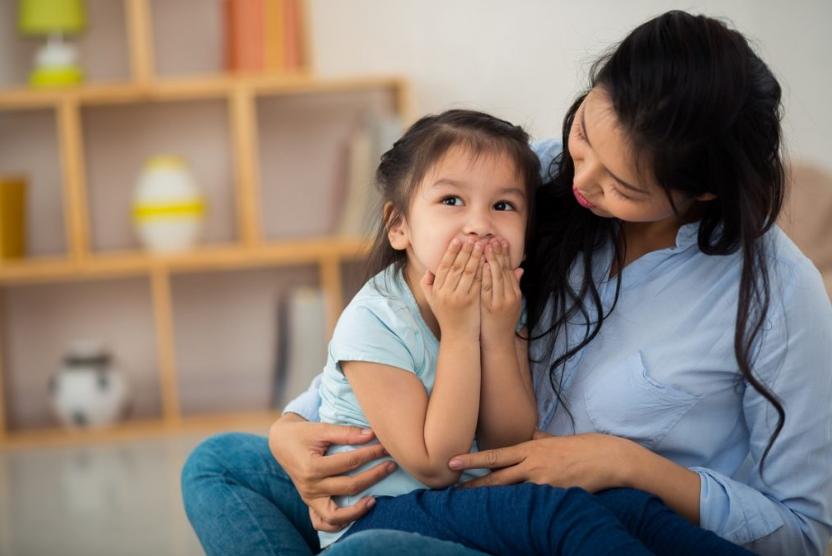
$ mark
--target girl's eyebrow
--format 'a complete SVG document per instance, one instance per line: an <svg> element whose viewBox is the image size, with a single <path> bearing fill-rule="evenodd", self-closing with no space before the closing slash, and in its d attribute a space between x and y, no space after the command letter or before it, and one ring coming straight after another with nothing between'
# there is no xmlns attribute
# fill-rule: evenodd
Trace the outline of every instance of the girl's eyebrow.
<svg viewBox="0 0 832 556"><path fill-rule="evenodd" d="M612 173L609 169L605 168L605 169L610 176L623 187L631 191L647 195L649 193L622 180ZM582 133L588 145L592 148L591 142L588 137L585 121L585 109L581 108L580 124Z"/></svg>
<svg viewBox="0 0 832 556"><path fill-rule="evenodd" d="M435 188L444 187L448 187L463 188L468 187L466 183L446 178L442 178L434 182L431 187ZM497 193L501 195L514 195L519 196L525 199L527 195L525 191L521 188L512 186L508 186L500 189Z"/></svg>

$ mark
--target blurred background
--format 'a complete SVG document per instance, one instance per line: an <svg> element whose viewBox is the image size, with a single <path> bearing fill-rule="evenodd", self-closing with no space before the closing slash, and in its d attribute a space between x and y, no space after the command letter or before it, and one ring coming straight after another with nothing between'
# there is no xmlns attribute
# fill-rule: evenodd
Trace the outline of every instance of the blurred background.
<svg viewBox="0 0 832 556"><path fill-rule="evenodd" d="M522 125L536 138L560 136L563 114L585 83L589 65L642 21L672 8L718 17L743 32L779 78L784 90L786 155L790 162L793 191L782 225L822 271L832 292L832 107L828 101L832 83L832 3L827 0L633 1L361 0L0 0L0 555L85 554L201 554L182 510L177 476L188 453L202 438L225 429L265 433L285 402L304 389L324 364L326 340L340 310L361 284L362 238L373 210L367 183L379 156L407 124L422 114L458 107L481 109Z"/></svg>

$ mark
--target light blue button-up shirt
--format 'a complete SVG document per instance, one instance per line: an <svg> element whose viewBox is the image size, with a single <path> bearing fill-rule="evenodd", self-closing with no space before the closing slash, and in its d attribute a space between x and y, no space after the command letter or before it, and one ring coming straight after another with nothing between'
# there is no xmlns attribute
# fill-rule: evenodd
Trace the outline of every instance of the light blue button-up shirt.
<svg viewBox="0 0 832 556"><path fill-rule="evenodd" d="M541 429L557 435L598 431L630 439L701 475L700 526L763 555L821 555L832 532L832 309L821 279L813 265L777 227L766 235L772 299L763 333L755 347L754 374L774 392L786 410L785 425L767 457L762 478L759 463L778 419L772 405L741 379L734 352L734 334L741 260L739 255L707 256L697 248L697 223L681 227L674 247L652 252L629 264L621 273L621 292L616 308L604 322L599 336L566 364L561 393L570 413L559 407L548 377L549 362L562 350L539 341L531 344L534 380ZM318 377L310 389L285 408L310 420L318 420ZM534 144L545 169L561 148L557 139ZM612 303L616 283L599 274L595 281L606 308ZM597 251L595 268L607 270L613 252L610 247Z"/></svg>

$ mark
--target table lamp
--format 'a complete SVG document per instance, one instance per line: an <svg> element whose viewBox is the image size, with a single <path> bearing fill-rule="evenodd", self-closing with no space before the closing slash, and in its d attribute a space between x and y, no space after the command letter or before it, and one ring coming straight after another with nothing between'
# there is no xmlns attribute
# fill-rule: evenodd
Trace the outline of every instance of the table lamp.
<svg viewBox="0 0 832 556"><path fill-rule="evenodd" d="M34 87L49 87L74 85L80 83L83 78L82 70L77 64L76 48L64 41L63 35L83 31L86 21L86 11L82 0L19 0L19 30L26 35L48 36L47 43L35 54L35 66L30 76L30 84Z"/></svg>

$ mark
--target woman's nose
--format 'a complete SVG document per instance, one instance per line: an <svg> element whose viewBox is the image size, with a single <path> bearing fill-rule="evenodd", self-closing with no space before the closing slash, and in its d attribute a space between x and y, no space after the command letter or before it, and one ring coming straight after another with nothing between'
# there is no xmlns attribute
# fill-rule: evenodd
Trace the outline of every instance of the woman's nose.
<svg viewBox="0 0 832 556"><path fill-rule="evenodd" d="M600 177L604 170L600 163L589 155L579 162L576 160L575 168L575 172L573 180L574 185L585 192L591 192L600 181Z"/></svg>

